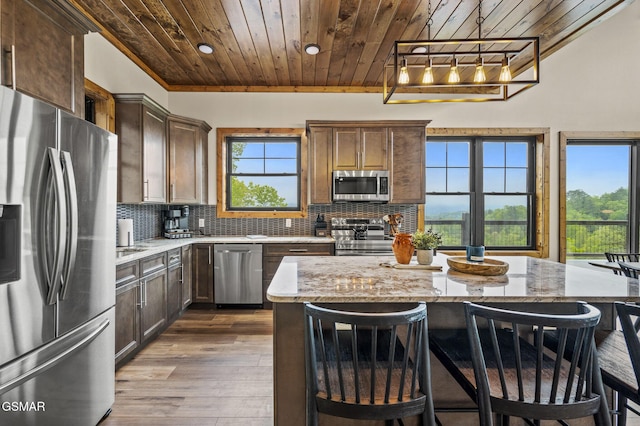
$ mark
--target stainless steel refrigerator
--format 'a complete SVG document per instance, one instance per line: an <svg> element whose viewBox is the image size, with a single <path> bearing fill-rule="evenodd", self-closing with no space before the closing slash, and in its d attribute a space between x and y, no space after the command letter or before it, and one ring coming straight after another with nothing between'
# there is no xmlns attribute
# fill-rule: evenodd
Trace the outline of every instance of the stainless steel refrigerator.
<svg viewBox="0 0 640 426"><path fill-rule="evenodd" d="M116 195L116 136L52 106L6 88L0 86L0 425L95 425L109 412L114 400L115 221Z"/></svg>

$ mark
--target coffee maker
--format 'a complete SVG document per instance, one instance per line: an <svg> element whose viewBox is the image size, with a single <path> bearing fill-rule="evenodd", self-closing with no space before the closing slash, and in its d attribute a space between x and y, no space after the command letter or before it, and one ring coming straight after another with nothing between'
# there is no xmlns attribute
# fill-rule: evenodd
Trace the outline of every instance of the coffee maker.
<svg viewBox="0 0 640 426"><path fill-rule="evenodd" d="M190 238L192 235L189 229L188 221L189 213L189 206L176 207L170 206L169 210L163 210L164 221L163 222L163 227L164 237L172 239L179 238Z"/></svg>

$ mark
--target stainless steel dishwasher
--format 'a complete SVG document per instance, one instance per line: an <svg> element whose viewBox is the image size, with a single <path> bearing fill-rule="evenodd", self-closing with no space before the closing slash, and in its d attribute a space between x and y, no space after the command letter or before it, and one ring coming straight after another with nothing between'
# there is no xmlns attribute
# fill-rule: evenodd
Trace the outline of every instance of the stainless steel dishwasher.
<svg viewBox="0 0 640 426"><path fill-rule="evenodd" d="M262 244L214 244L214 297L216 305L233 304L263 304L262 293Z"/></svg>

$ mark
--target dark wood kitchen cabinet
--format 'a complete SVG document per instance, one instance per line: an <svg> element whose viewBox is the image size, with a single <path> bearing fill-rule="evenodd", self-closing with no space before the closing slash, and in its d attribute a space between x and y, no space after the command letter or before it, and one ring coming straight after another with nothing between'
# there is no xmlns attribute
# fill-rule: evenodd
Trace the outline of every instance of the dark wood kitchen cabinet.
<svg viewBox="0 0 640 426"><path fill-rule="evenodd" d="M169 114L168 121L168 145L169 149L168 162L168 178L169 186L168 191L169 203L194 204L206 204L207 200L208 188L207 182L208 178L207 170L208 152L208 134L211 128L206 122Z"/></svg>
<svg viewBox="0 0 640 426"><path fill-rule="evenodd" d="M192 253L193 259L192 264L193 268L192 275L192 303L214 303L214 276L213 253L213 244L192 244Z"/></svg>
<svg viewBox="0 0 640 426"><path fill-rule="evenodd" d="M141 342L144 343L151 339L156 337L165 327L167 323L167 253L162 253L157 255L151 256L140 260L140 268L141 272L140 285L141 290L140 317Z"/></svg>
<svg viewBox="0 0 640 426"><path fill-rule="evenodd" d="M168 258L167 287L167 317L169 322L172 322L179 317L182 310L182 273L183 275L181 248L177 248L167 252Z"/></svg>
<svg viewBox="0 0 640 426"><path fill-rule="evenodd" d="M427 120L392 120L390 121L307 121L306 125L309 139L309 162L310 204L328 204L332 202L332 171L337 170L390 170L390 203L401 204L420 204L425 202L425 148Z"/></svg>
<svg viewBox="0 0 640 426"><path fill-rule="evenodd" d="M368 127L364 128L358 127L333 128L333 170L388 170L388 142L387 129L383 127Z"/></svg>
<svg viewBox="0 0 640 426"><path fill-rule="evenodd" d="M191 245L187 245L182 247L181 251L182 263L182 271L181 294L182 310L185 310L192 302L192 249Z"/></svg>
<svg viewBox="0 0 640 426"><path fill-rule="evenodd" d="M0 74L1 84L59 107L79 117L84 117L84 34L100 30L94 24L66 0L1 0L0 5L0 56Z"/></svg>
<svg viewBox="0 0 640 426"><path fill-rule="evenodd" d="M115 341L115 362L117 366L141 345L140 333L139 310L139 293L140 289L139 280L139 262L135 261L120 265L116 269Z"/></svg>
<svg viewBox="0 0 640 426"><path fill-rule="evenodd" d="M165 203L167 199L167 143L166 132L168 111L144 94L118 94L114 96L116 103L116 133L118 137L118 202L125 203Z"/></svg>
<svg viewBox="0 0 640 426"><path fill-rule="evenodd" d="M334 249L335 245L331 243L273 243L271 244L263 244L263 307L266 309L272 309L272 303L266 298L266 292L284 256L330 256L334 254Z"/></svg>

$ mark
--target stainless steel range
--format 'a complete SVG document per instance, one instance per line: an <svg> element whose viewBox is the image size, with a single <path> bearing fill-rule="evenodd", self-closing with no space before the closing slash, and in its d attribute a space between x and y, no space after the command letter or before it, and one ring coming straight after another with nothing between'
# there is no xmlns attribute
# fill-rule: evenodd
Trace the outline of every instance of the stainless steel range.
<svg viewBox="0 0 640 426"><path fill-rule="evenodd" d="M384 222L382 218L331 218L331 234L335 241L335 255L341 256L348 255L388 255L392 254L392 243L393 239L385 234Z"/></svg>

